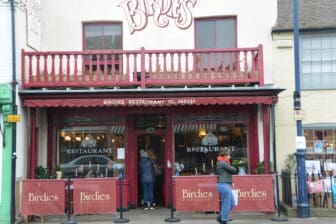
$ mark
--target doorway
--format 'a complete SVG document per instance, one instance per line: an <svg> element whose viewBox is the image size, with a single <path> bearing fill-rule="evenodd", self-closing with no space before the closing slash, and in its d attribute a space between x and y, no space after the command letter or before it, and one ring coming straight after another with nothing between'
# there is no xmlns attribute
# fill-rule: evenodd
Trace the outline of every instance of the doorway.
<svg viewBox="0 0 336 224"><path fill-rule="evenodd" d="M164 206L165 198L164 191L165 187L164 178L164 172L163 165L165 149L165 139L163 134L159 133L147 134L137 134L137 138L136 144L138 164L140 160L140 150L145 150L154 163L156 168L154 174L155 178L154 189L154 203L158 206ZM143 196L142 187L140 179L140 169L138 169L137 187L138 191L138 205L143 206ZM138 166L139 168L139 163Z"/></svg>

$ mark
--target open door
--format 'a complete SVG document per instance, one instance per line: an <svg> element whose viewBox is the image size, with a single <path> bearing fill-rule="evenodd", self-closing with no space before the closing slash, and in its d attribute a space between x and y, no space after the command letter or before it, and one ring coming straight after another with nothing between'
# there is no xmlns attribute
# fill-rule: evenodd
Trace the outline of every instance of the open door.
<svg viewBox="0 0 336 224"><path fill-rule="evenodd" d="M153 160L157 167L157 172L155 172L154 197L154 203L158 206L164 206L165 202L164 187L165 187L164 178L164 171L163 167L164 155L165 150L164 143L165 143L163 134L152 134L137 134L136 148L137 150L137 161L141 160L139 154L140 150L146 150L148 153L150 158ZM137 177L138 205L142 205L143 196L142 195L142 188L140 180L140 172L138 168L138 173Z"/></svg>

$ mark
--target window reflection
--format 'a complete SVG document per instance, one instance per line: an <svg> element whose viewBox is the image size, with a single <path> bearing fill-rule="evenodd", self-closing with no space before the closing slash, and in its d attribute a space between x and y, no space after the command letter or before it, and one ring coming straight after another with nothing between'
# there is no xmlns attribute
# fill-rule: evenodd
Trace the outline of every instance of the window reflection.
<svg viewBox="0 0 336 224"><path fill-rule="evenodd" d="M124 158L118 158L118 152L124 152L124 126L120 125L114 125L116 126L102 127L76 127L64 128L58 131L58 150L57 161L61 169L63 177L83 178L102 177L110 177L117 176L116 166L119 165L124 166Z"/></svg>
<svg viewBox="0 0 336 224"><path fill-rule="evenodd" d="M202 123L182 124L175 124L174 129L175 155L175 161L176 165L183 164L183 169L180 170L179 175L192 175L213 174L215 170L216 159L218 155L218 151L220 147L226 147L230 148L232 152L231 155L232 163L238 165L239 162L244 161L244 166L246 170L248 167L247 160L247 148L246 123L236 123L225 124L209 122L200 122Z"/></svg>

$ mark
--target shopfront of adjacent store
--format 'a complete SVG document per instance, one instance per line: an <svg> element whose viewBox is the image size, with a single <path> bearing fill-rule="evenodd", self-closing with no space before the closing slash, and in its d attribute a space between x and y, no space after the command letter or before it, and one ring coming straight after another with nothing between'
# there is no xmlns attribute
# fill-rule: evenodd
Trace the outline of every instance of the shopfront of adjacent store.
<svg viewBox="0 0 336 224"><path fill-rule="evenodd" d="M38 139L39 131L34 125L39 118L41 111L45 111L48 125L48 149L38 149L36 141L30 149L32 159L29 165L31 171L36 165L38 150L46 150L48 167L52 168L57 164L62 172L62 178L108 178L123 175L125 205L130 208L141 206L142 195L139 180L138 162L140 158L140 150L146 150L151 151L159 168L156 172L155 201L158 205L167 206L171 205L171 176L201 176L214 175L217 155L220 147L227 147L231 149L233 163L241 165L241 174L251 174L260 162L260 155L263 154L264 159L269 165L270 157L270 128L271 108L276 102L279 89L272 89L263 88L239 94L234 91L215 91L191 93L158 94L138 93L136 98L126 95L116 98L110 98L106 95L94 94L90 96L83 94L56 95L55 93L40 95L26 93L22 94L23 104L28 108L31 128L30 139ZM270 167L265 166L265 174L269 173ZM32 171L29 178L34 178ZM259 133L260 125L263 131Z"/></svg>

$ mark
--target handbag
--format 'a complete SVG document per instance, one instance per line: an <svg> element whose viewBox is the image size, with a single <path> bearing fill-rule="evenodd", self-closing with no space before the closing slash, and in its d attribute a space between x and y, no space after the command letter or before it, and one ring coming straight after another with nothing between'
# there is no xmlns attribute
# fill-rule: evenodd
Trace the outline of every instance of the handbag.
<svg viewBox="0 0 336 224"><path fill-rule="evenodd" d="M320 179L322 180L318 180L311 182L313 181L308 181L307 184L308 192L311 193L321 193L325 191L324 184L324 180Z"/></svg>
<svg viewBox="0 0 336 224"><path fill-rule="evenodd" d="M238 204L238 189L232 189L232 191L231 189L232 193L235 203L234 205L237 206Z"/></svg>

